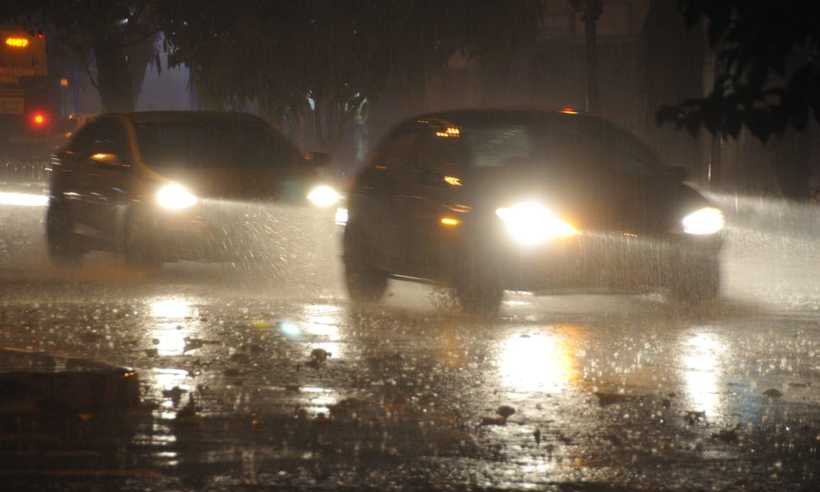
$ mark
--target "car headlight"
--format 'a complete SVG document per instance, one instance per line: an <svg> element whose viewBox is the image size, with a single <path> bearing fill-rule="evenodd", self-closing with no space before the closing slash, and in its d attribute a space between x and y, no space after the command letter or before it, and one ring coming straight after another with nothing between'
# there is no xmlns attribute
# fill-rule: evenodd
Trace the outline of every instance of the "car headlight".
<svg viewBox="0 0 820 492"><path fill-rule="evenodd" d="M157 203L163 208L171 210L178 210L192 207L198 203L197 197L185 187L177 183L169 183L161 187L157 192L155 196Z"/></svg>
<svg viewBox="0 0 820 492"><path fill-rule="evenodd" d="M695 235L705 235L714 234L723 229L725 225L725 221L723 213L719 209L712 207L704 207L685 216L682 220L683 229L685 233Z"/></svg>
<svg viewBox="0 0 820 492"><path fill-rule="evenodd" d="M333 188L327 185L320 185L311 189L307 196L308 200L315 205L321 208L327 208L337 203L341 199L341 195Z"/></svg>
<svg viewBox="0 0 820 492"><path fill-rule="evenodd" d="M537 245L554 238L567 237L578 234L577 230L570 224L564 221L553 212L539 203L535 202L522 202L508 208L500 208L496 210L496 214L504 223L506 230L514 241L526 246Z"/></svg>

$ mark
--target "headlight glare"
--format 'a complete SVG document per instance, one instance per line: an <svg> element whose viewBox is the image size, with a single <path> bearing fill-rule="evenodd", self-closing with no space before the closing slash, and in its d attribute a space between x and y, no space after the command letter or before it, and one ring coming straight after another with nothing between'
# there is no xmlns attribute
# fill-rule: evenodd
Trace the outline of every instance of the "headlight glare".
<svg viewBox="0 0 820 492"><path fill-rule="evenodd" d="M171 210L178 210L192 207L198 203L198 198L185 187L177 183L169 183L161 187L157 192L155 196L157 203L163 208Z"/></svg>
<svg viewBox="0 0 820 492"><path fill-rule="evenodd" d="M508 233L514 241L525 246L532 246L540 244L554 238L567 237L575 235L579 232L570 224L562 220L553 212L539 203L535 202L522 202L508 208L500 208L496 210L496 214L503 222Z"/></svg>
<svg viewBox="0 0 820 492"><path fill-rule="evenodd" d="M307 196L308 200L315 205L321 208L327 208L337 203L341 199L341 195L333 188L327 185L318 185L310 190Z"/></svg>
<svg viewBox="0 0 820 492"><path fill-rule="evenodd" d="M712 207L704 207L685 216L682 220L683 229L685 233L695 235L705 235L714 234L723 229L725 225L725 221L723 213L719 209Z"/></svg>

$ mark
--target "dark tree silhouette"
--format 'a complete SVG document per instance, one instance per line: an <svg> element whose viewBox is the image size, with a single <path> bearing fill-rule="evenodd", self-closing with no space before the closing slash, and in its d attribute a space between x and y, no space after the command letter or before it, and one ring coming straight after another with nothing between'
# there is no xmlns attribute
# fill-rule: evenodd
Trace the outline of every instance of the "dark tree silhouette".
<svg viewBox="0 0 820 492"><path fill-rule="evenodd" d="M690 26L705 23L709 41L717 55L717 76L709 94L702 98L688 100L676 105L661 107L657 114L658 123L671 122L694 133L702 127L712 133L736 137L744 127L763 141L790 128L803 129L811 117L820 120L820 69L818 59L820 44L820 8L815 1L785 0L774 2L739 0L680 0L681 9Z"/></svg>
<svg viewBox="0 0 820 492"><path fill-rule="evenodd" d="M541 17L542 0L503 2L484 0L454 0L446 2L426 0L346 0L342 1L298 0L259 2L244 0L201 2L197 0L167 0L160 8L171 63L185 64L191 68L192 84L199 98L214 108L234 108L252 104L281 124L304 124L307 117L320 145L333 143L368 104L378 100L386 86L400 87L408 100L413 102L423 91L427 80L459 50L472 57L511 49L526 43L533 43Z"/></svg>
<svg viewBox="0 0 820 492"><path fill-rule="evenodd" d="M103 106L108 111L132 111L148 64L155 57L154 40L158 32L155 4L160 0L27 0L18 2L6 2L0 6L0 22L21 25L30 29L47 32L65 47L69 48L79 59L86 62L91 80L99 92Z"/></svg>

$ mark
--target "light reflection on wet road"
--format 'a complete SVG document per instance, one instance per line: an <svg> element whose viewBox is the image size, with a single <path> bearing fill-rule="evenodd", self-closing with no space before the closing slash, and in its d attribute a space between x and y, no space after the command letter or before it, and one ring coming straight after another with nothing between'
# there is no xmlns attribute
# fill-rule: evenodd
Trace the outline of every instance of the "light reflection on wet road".
<svg viewBox="0 0 820 492"><path fill-rule="evenodd" d="M333 275L319 289L282 282L269 276L237 273L220 266L181 264L151 275L132 272L105 254L90 259L86 272L74 273L43 268L37 208L0 209L4 225L0 274L0 346L60 353L136 368L141 381L142 405L127 415L129 425L116 428L117 446L62 450L75 457L23 476L11 472L21 451L2 450L10 464L1 468L17 487L35 489L58 478L81 488L152 490L235 490L240 487L277 487L283 490L333 487L416 490L486 488L581 490L639 489L644 490L816 490L820 485L820 338L812 267L796 275L794 266L766 262L767 282L752 279L750 267L771 259L770 247L730 246L728 299L723 305L693 310L669 305L658 296L577 296L538 298L524 295L510 296L501 319L488 324L447 311L427 287L395 284L386 308L353 309L345 300ZM766 283L785 283L790 276L788 297L775 298ZM515 410L507 419L496 413L505 404Z"/></svg>

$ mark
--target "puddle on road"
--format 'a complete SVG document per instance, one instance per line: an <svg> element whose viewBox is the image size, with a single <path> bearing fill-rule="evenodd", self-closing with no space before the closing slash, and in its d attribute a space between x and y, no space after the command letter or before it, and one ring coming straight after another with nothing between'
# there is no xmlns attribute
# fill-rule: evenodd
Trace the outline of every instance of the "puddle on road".
<svg viewBox="0 0 820 492"><path fill-rule="evenodd" d="M535 488L558 482L606 481L617 484L720 484L730 485L749 476L767 484L813 483L816 477L801 464L816 463L817 407L801 400L820 385L815 369L820 342L807 325L795 320L780 321L776 329L759 320L717 319L711 324L653 311L642 316L586 315L573 323L571 310L558 312L551 323L547 313L530 322L512 316L492 324L443 313L379 309L352 312L343 304L326 301L306 302L225 299L218 301L203 295L156 295L109 304L53 304L39 311L21 303L4 305L4 319L21 320L25 328L0 333L3 343L53 339L56 332L65 351L116 361L136 361L142 387L141 411L127 416L128 426L109 431L122 445L122 470L156 470L173 485L192 488L261 485L300 488L328 485L389 484L390 480L417 480L421 484ZM311 356L317 348L330 354L319 363ZM783 392L779 398L762 396L768 388ZM637 470L641 478L624 477L623 469ZM500 415L503 405L515 409L507 418Z"/></svg>

